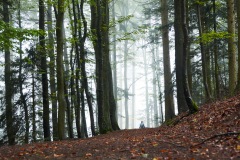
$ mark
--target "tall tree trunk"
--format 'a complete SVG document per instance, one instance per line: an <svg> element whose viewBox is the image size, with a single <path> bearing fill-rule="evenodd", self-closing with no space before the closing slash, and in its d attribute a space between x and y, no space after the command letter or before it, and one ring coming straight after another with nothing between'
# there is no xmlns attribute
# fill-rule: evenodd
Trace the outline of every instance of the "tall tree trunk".
<svg viewBox="0 0 240 160"><path fill-rule="evenodd" d="M154 121L154 127L155 127L159 126L158 119L159 118L157 105L157 88L156 81L157 83L156 74L156 66L157 64L155 63L156 59L155 54L155 49L153 49L152 54L152 65L153 79L152 84L153 82L153 99L154 115L153 119Z"/></svg>
<svg viewBox="0 0 240 160"><path fill-rule="evenodd" d="M86 54L85 47L84 49L86 39L87 37L87 22L84 13L83 9L84 3L84 2L85 1L81 0L80 5L79 11L81 16L80 18L83 24L83 33L80 34L83 36L79 37L80 39L80 58L81 64L82 82L82 86L86 96L89 109L90 118L91 128L92 135L93 135L97 134L95 132L94 117L93 110L92 99L92 95L89 90L88 84L88 80L86 70L86 57L85 59ZM85 129L86 131L86 128Z"/></svg>
<svg viewBox="0 0 240 160"><path fill-rule="evenodd" d="M69 73L70 79L70 102L71 118L73 124L73 122L74 116L73 111L77 105L76 105L77 103L75 85L74 81L75 79L74 69L75 64L73 54L75 48L76 50L76 43L74 43L75 41L72 44L71 42L70 59L70 75ZM75 12L75 8L72 9L71 6L70 0L67 1L68 5L68 12L70 20L70 24L71 28L72 38L74 39L76 38L75 29L75 21L71 18L73 17L73 13L70 11L74 10ZM74 6L76 5L71 4Z"/></svg>
<svg viewBox="0 0 240 160"><path fill-rule="evenodd" d="M236 1L237 15L238 30L238 72L237 81L238 79L237 83L236 92L238 93L240 90L240 6L239 8L240 4L240 1L238 0Z"/></svg>
<svg viewBox="0 0 240 160"><path fill-rule="evenodd" d="M168 17L168 7L167 0L161 0L161 4L162 8L161 10L162 28L162 32L163 50L163 55L164 73L164 86L165 104L165 120L167 120L172 119L175 115L174 109L173 94L173 89L171 71L170 61L169 42L169 36Z"/></svg>
<svg viewBox="0 0 240 160"><path fill-rule="evenodd" d="M111 121L111 107L117 108L116 107L115 100L113 94L113 88L111 67L110 63L109 48L110 43L109 42L109 2L108 0L104 0L100 3L102 3L101 8L102 8L101 12L102 16L102 22L101 26L102 36L103 55L102 53L103 62L102 60L103 66L102 74L103 76L103 84L104 98L103 102L104 114L104 122L106 126L105 127L104 132L107 131L111 131L113 130ZM116 114L114 113L113 113L114 115ZM114 116L112 117L113 119L114 117Z"/></svg>
<svg viewBox="0 0 240 160"><path fill-rule="evenodd" d="M135 71L136 67L135 66L136 64L134 58L132 61L132 128L134 128L135 120L135 84L136 78L135 73L136 75Z"/></svg>
<svg viewBox="0 0 240 160"><path fill-rule="evenodd" d="M185 98L187 104L189 109L190 113L194 113L198 111L198 107L193 100L189 91L188 81L187 76L187 68L188 48L188 31L186 21L186 7L189 5L187 5L185 0L182 0L181 3L181 17L182 21L183 39L183 60L182 58L183 73L182 78L183 76L183 86Z"/></svg>
<svg viewBox="0 0 240 160"><path fill-rule="evenodd" d="M67 115L67 120L68 130L69 138L74 138L73 131L73 126L72 113L73 115L71 108L69 98L68 87L69 89L69 76L70 78L69 70L70 72L69 65L69 61L67 47L66 40L65 42L66 37L65 28L63 23L63 31L64 47L64 83L65 81L64 86L65 99L67 107L66 111Z"/></svg>
<svg viewBox="0 0 240 160"><path fill-rule="evenodd" d="M14 145L15 143L15 135L14 126L13 111L12 98L13 94L12 89L13 86L11 78L11 65L10 50L9 46L10 42L10 38L5 37L6 39L6 41L4 45L5 59L5 72L4 70L5 76L5 92L6 110L6 119L7 133L8 141L9 145ZM9 15L9 6L7 1L3 1L3 20L6 24L8 27L10 22ZM6 27L4 32L5 32L6 37L8 35L7 32L8 32Z"/></svg>
<svg viewBox="0 0 240 160"><path fill-rule="evenodd" d="M125 40L124 43L124 98L125 114L125 118L126 116L125 123L125 129L128 129L129 127L129 117L128 102L128 82L127 84L128 80L127 71L128 70L127 65L128 48L127 43L128 45L128 40ZM126 29L126 26L125 27ZM126 30L125 31L126 33Z"/></svg>
<svg viewBox="0 0 240 160"><path fill-rule="evenodd" d="M201 15L200 8L199 4L195 4L197 5L197 13L198 21L198 25L200 40L201 55L202 63L202 70L203 80L205 92L205 96L207 101L211 99L211 97L208 84L207 81L207 76L210 76L208 75L207 74L207 67L206 67L207 65L206 54L204 45L201 39L203 31L202 20Z"/></svg>
<svg viewBox="0 0 240 160"><path fill-rule="evenodd" d="M158 112L160 124L162 124L164 120L163 115L163 100L162 96L163 96L161 89L161 84L160 71L161 73L160 64L161 66L160 62L160 58L158 52L159 54L159 48L160 47L156 46L156 55L154 55L155 63L156 71L155 69L156 75L156 81L158 94L156 95L158 95L159 103L159 109L158 107L159 114Z"/></svg>
<svg viewBox="0 0 240 160"><path fill-rule="evenodd" d="M109 25L109 12L108 1L105 0L100 2L100 0L96 0L96 5L91 4L91 17L92 15L91 24L91 28L92 32L96 37L97 38L93 39L93 43L95 51L96 65L96 70L97 94L98 116L99 131L103 134L113 130L112 129L110 117L109 95L109 78L107 74L110 72L108 72L109 66L109 39L108 35Z"/></svg>
<svg viewBox="0 0 240 160"><path fill-rule="evenodd" d="M214 71L215 83L215 87L216 97L219 98L220 96L220 90L219 75L218 59L218 48L217 41L218 40L214 39ZM216 7L215 0L213 0L213 7L214 23L214 31L216 34L217 30L216 13Z"/></svg>
<svg viewBox="0 0 240 160"><path fill-rule="evenodd" d="M21 104L23 105L24 111L25 128L25 132L24 141L27 145L29 142L29 127L30 129L29 122L29 118L28 107L25 96L23 92L23 83L24 81L22 75L22 53L23 55L22 48L22 42L20 39L20 44L19 57L20 61L19 68L19 86L20 94ZM21 21L21 4L20 0L18 2L18 18L19 28L22 28Z"/></svg>
<svg viewBox="0 0 240 160"><path fill-rule="evenodd" d="M50 58L49 68L50 72L50 89L51 93L50 93L52 104L52 116L53 140L56 140L58 136L58 132L57 117L57 101L56 92L55 69L55 60L56 62L54 51L54 40L52 22L53 24L52 15L52 4L51 0L49 0L48 4L47 19L49 23L47 23L48 31L48 35L49 43L48 41L49 47L48 54Z"/></svg>
<svg viewBox="0 0 240 160"><path fill-rule="evenodd" d="M32 65L32 136L33 142L36 142L37 141L36 134L37 136L36 125L36 114L35 110L36 106L35 99L35 77L34 70L35 68L33 63Z"/></svg>
<svg viewBox="0 0 240 160"><path fill-rule="evenodd" d="M112 128L114 130L120 130L118 123L117 116L118 111L117 108L117 76L116 74L117 70L116 65L117 67L116 56L116 34L114 34L113 37L113 70L111 69L110 56L108 59L108 69L109 75L108 73L109 81L109 98L110 112L110 116ZM112 2L113 8L112 6L113 12L112 19L113 17L113 23L115 23L115 1L113 0ZM116 28L114 26L113 28L114 32L116 32ZM109 12L108 14L108 20L109 18ZM109 25L109 19L108 21L108 27ZM108 40L109 42L109 37Z"/></svg>
<svg viewBox="0 0 240 160"><path fill-rule="evenodd" d="M145 114L146 112L146 119L147 117L146 121L147 119L146 127L150 127L150 113L149 102L148 95L149 97L148 88L148 74L147 76L148 72L147 68L148 68L146 53L146 51L145 49L143 54L144 62L144 67L145 83L145 98L146 102L145 104L146 110Z"/></svg>
<svg viewBox="0 0 240 160"><path fill-rule="evenodd" d="M108 78L109 84L108 82L109 86L109 97L110 113L111 125L113 130L120 130L117 120L117 107L116 98L114 96L113 82L112 75L111 65L109 61L111 60L108 59Z"/></svg>
<svg viewBox="0 0 240 160"><path fill-rule="evenodd" d="M237 80L236 73L236 50L234 34L235 34L235 19L234 4L234 0L227 0L227 12L228 32L230 36L228 39L228 51L229 61L228 65L229 71L229 91L230 95L233 95L236 85Z"/></svg>
<svg viewBox="0 0 240 160"><path fill-rule="evenodd" d="M63 65L63 27L64 13L65 9L64 7L65 1L63 0L58 0L58 13L56 23L56 28L57 46L57 86L58 96L57 94L59 107L58 112L58 129L59 139L62 140L65 138L65 132L64 134L65 124L65 114L66 104L64 92L64 75L63 70L64 72Z"/></svg>
<svg viewBox="0 0 240 160"><path fill-rule="evenodd" d="M50 133L49 114L49 104L48 91L48 87L47 68L47 64L45 46L45 37L43 33L39 35L39 52L41 56L41 65L42 83L42 89L43 107L43 122L44 136L44 140L48 141L51 140ZM39 0L39 29L44 32L45 30L44 26L45 24L45 9L44 0Z"/></svg>
<svg viewBox="0 0 240 160"><path fill-rule="evenodd" d="M191 43L189 40L188 47L188 51L189 55L188 53L187 70L188 76L189 90L191 94L192 92L193 84L193 80L192 65L192 59L190 53L191 47L190 49L191 44L189 43ZM190 20L189 16L188 16L186 20L186 22L189 30L190 27L189 26L189 20ZM186 14L189 15L189 9L190 8L186 8ZM188 4L189 0L186 0L186 4Z"/></svg>
<svg viewBox="0 0 240 160"><path fill-rule="evenodd" d="M182 77L183 73L182 58L183 60L183 34L181 18L181 5L182 1L178 0L174 0L174 4L175 14L174 12L175 18L174 26L175 32L175 61L176 77L177 95L178 113L181 113L187 111L188 109L185 99L183 85L183 81L184 77Z"/></svg>
<svg viewBox="0 0 240 160"><path fill-rule="evenodd" d="M117 50L116 46L117 48L116 43L116 34L113 34L113 59L112 57L113 61L113 82L114 96L116 100L116 106L118 106L117 103L118 96L117 93ZM115 1L117 0L113 0L112 3L112 20L115 25L116 22L115 19L116 18L115 7ZM114 24L113 28L113 33L116 33L116 28ZM116 115L117 117L117 114Z"/></svg>
<svg viewBox="0 0 240 160"><path fill-rule="evenodd" d="M76 74L75 83L76 92L75 101L75 116L77 132L78 138L81 138L81 134L80 119L80 106L81 102L80 97L80 92L79 81L80 73L79 69L75 69L75 76ZM80 68L80 62L79 47L77 39L78 27L78 20L77 16L75 0L72 0L72 5L74 21L73 28L74 28L73 33L74 43L76 55L76 68ZM72 88L72 94L75 94L75 89ZM72 75L73 73L74 67L72 66L71 71L72 69ZM72 85L74 84L74 80L72 78ZM70 64L72 65L72 63Z"/></svg>

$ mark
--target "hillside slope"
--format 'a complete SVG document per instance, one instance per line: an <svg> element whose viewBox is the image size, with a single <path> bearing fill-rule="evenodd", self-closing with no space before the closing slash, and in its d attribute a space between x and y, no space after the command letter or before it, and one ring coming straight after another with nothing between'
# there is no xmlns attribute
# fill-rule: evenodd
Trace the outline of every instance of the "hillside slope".
<svg viewBox="0 0 240 160"><path fill-rule="evenodd" d="M97 159L110 160L117 159L121 160L134 159L152 159L156 160L165 159L224 159L240 159L240 95L228 99L208 104L201 106L200 110L198 113L184 117L184 114L177 116L174 122L179 122L173 126L164 126L157 128L153 128L126 130L117 131L107 134L94 137L87 139L79 139L40 143L35 143L27 145L17 146L4 146L0 148L0 159L82 159Z"/></svg>

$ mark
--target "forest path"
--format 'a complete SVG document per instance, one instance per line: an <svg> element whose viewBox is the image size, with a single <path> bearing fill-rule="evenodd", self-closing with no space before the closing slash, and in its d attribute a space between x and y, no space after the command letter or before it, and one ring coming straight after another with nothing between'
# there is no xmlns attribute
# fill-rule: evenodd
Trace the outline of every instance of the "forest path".
<svg viewBox="0 0 240 160"><path fill-rule="evenodd" d="M218 101L201 106L199 112L185 117L183 113L174 119L179 122L173 126L162 126L158 128L154 128L136 129L116 131L107 134L85 139L79 139L59 141L35 143L26 145L14 146L4 146L0 147L0 159L30 159L34 160L41 159L89 159L110 160L119 159L117 160L140 159L150 159L154 160L169 159L189 160L196 159L240 159L240 95L228 99L220 101Z"/></svg>

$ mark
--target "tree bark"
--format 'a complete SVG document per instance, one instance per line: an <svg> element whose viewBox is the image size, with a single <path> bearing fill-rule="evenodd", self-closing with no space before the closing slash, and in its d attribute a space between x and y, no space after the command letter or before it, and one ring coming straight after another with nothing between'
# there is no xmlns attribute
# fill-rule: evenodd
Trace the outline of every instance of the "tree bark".
<svg viewBox="0 0 240 160"><path fill-rule="evenodd" d="M174 0L174 4L175 14L174 12L175 18L174 26L175 32L175 61L176 77L177 95L178 113L181 113L187 111L188 109L185 99L183 85L183 81L184 77L182 77L183 75L183 67L182 63L183 57L183 34L181 18L181 6L180 8L182 1L180 0Z"/></svg>
<svg viewBox="0 0 240 160"><path fill-rule="evenodd" d="M58 129L59 139L62 140L65 138L65 132L64 134L65 124L65 114L66 104L64 92L64 80L63 57L63 28L64 12L65 8L64 7L65 1L63 0L58 0L58 13L56 23L56 28L57 46L57 86L58 96L57 94L59 107L58 112Z"/></svg>
<svg viewBox="0 0 240 160"><path fill-rule="evenodd" d="M23 68L22 63L23 59L22 58L23 51L22 50L22 42L20 39L19 46L20 49L19 54L20 63L19 66L19 77L18 75L19 83L20 97L21 101L21 105L23 105L24 111L25 128L25 130L24 143L27 144L29 143L29 127L30 129L29 122L29 114L28 107L25 96L23 92L23 85L24 81L22 75L22 66ZM19 0L18 3L18 18L19 28L22 28L21 21L21 1Z"/></svg>
<svg viewBox="0 0 240 160"><path fill-rule="evenodd" d="M205 92L205 96L207 101L211 99L211 95L209 89L209 88L207 81L207 76L210 76L208 75L207 74L207 67L206 67L207 65L206 54L204 45L201 39L203 32L202 20L201 15L200 8L199 4L196 4L197 8L198 25L200 40L201 57L202 61L202 69L203 81Z"/></svg>
<svg viewBox="0 0 240 160"><path fill-rule="evenodd" d="M95 52L96 64L96 69L97 95L98 115L98 119L99 131L103 134L112 131L111 120L110 116L109 95L109 78L107 74L110 72L108 72L109 66L109 36L108 38L109 30L109 12L108 1L104 0L105 1L95 0L95 4L91 4L91 17L92 15L91 24L91 30L93 35L95 35L93 41L94 48Z"/></svg>
<svg viewBox="0 0 240 160"><path fill-rule="evenodd" d="M80 117L80 106L81 102L80 97L80 90L79 81L80 73L79 69L75 69L75 78L76 76L75 80L76 95L74 100L75 116L77 132L78 138L81 138L81 134ZM80 64L79 45L77 39L78 28L78 24L77 19L78 21L77 14L75 0L72 0L72 7L74 20L73 27L74 28L73 33L74 43L76 55L76 68L80 68ZM74 74L74 67L71 62L71 66L72 74ZM74 93L75 95L75 89L73 88L72 88L72 96ZM72 78L71 84L72 82L72 87L73 87L74 84L74 80ZM71 60L73 58L72 56Z"/></svg>
<svg viewBox="0 0 240 160"><path fill-rule="evenodd" d="M13 95L12 88L13 86L11 78L11 63L10 48L9 46L10 42L10 38L6 37L5 36L6 40L4 45L5 59L5 71L4 69L5 77L5 92L6 110L6 119L7 133L8 141L9 145L14 145L15 143L15 134L14 127L13 110L12 99ZM9 13L9 6L7 2L8 1L3 1L3 20L6 24L8 27L10 22ZM7 32L8 32L6 27L4 33L8 36Z"/></svg>
<svg viewBox="0 0 240 160"><path fill-rule="evenodd" d="M155 49L153 49L152 52L152 65L153 79L152 83L153 87L153 100L154 114L153 119L154 117L153 121L154 119L154 127L160 126L159 125L159 120L160 118L158 113L157 100L157 87L156 82L157 84L156 69L157 68L156 65L158 65L154 62L156 62ZM154 47L152 48L155 48L155 44Z"/></svg>
<svg viewBox="0 0 240 160"><path fill-rule="evenodd" d="M50 133L49 114L49 105L48 90L48 86L47 67L46 53L45 44L45 37L43 33L42 32L39 37L39 52L41 56L41 65L42 83L42 89L43 107L43 122L44 136L44 140L47 141L51 140ZM39 29L43 32L45 31L45 26L44 28L45 22L45 9L44 0L39 0Z"/></svg>
<svg viewBox="0 0 240 160"><path fill-rule="evenodd" d="M182 0L181 9L182 15L181 13L182 18L182 22L183 38L183 60L182 58L183 73L182 78L183 76L183 86L185 99L189 109L190 113L194 113L198 111L198 107L193 100L189 91L188 81L187 74L187 62L188 54L187 50L188 46L188 31L186 21L186 6L189 6L187 5L185 0Z"/></svg>
<svg viewBox="0 0 240 160"><path fill-rule="evenodd" d="M237 8L236 6L237 10L237 17L238 31L238 35L237 33L238 39L238 72L237 81L238 79L237 83L236 92L238 93L240 90L240 6L239 8L240 4L240 1L238 0L236 2Z"/></svg>
<svg viewBox="0 0 240 160"><path fill-rule="evenodd" d="M218 59L218 46L217 41L218 40L214 39L214 68L215 72L214 70L215 83L215 87L216 97L219 98L220 96L220 90L219 75ZM216 13L216 7L215 0L213 0L213 6L214 22L214 31L216 34L217 30Z"/></svg>
<svg viewBox="0 0 240 160"><path fill-rule="evenodd" d="M52 122L53 140L56 140L58 136L58 132L57 117L57 103L56 90L56 86L55 75L56 75L55 71L56 65L55 60L56 62L54 51L54 40L52 22L53 24L52 15L52 6L51 2L48 2L48 4L47 19L49 23L47 23L48 29L48 36L49 42L48 40L49 47L48 54L50 58L49 68L50 72L50 91L51 91L50 95L52 103Z"/></svg>
<svg viewBox="0 0 240 160"><path fill-rule="evenodd" d="M230 36L228 39L228 51L229 61L228 65L229 71L229 91L230 95L233 95L236 85L237 80L236 73L236 50L234 34L235 34L235 19L234 4L234 0L227 0L227 12L228 32Z"/></svg>
<svg viewBox="0 0 240 160"><path fill-rule="evenodd" d="M161 0L161 8L162 30L162 34L163 52L163 56L164 74L164 86L165 104L165 120L167 120L172 119L175 115L174 109L173 92L173 88L171 72L170 60L169 43L169 36L168 17L168 9L167 0Z"/></svg>
<svg viewBox="0 0 240 160"><path fill-rule="evenodd" d="M125 118L126 116L125 123L125 129L128 129L129 127L129 117L128 102L128 80L127 80L128 78L127 69L128 71L127 66L127 60L128 52L128 48L127 43L128 45L128 40L125 40L124 43L124 98L125 114ZM127 27L125 24L125 28ZM126 33L126 30L125 31Z"/></svg>
<svg viewBox="0 0 240 160"><path fill-rule="evenodd" d="M82 81L83 89L84 89L87 100L88 105L89 109L90 118L91 128L92 135L96 135L95 131L94 118L93 108L92 101L92 95L89 90L88 84L88 80L86 70L86 57L85 59L86 52L84 46L85 46L85 42L87 37L87 23L86 19L84 15L83 6L84 6L84 2L85 1L81 0L80 7L81 16L80 18L83 24L83 30L82 37L78 37L80 38L80 55L81 65Z"/></svg>

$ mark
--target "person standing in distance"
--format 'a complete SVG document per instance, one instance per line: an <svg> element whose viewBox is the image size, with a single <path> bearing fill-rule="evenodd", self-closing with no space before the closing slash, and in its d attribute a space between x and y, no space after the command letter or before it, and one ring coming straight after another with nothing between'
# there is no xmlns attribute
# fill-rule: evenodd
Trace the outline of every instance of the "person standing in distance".
<svg viewBox="0 0 240 160"><path fill-rule="evenodd" d="M143 122L144 121L141 121L139 129L140 128L141 130L141 128L145 128L145 126Z"/></svg>

